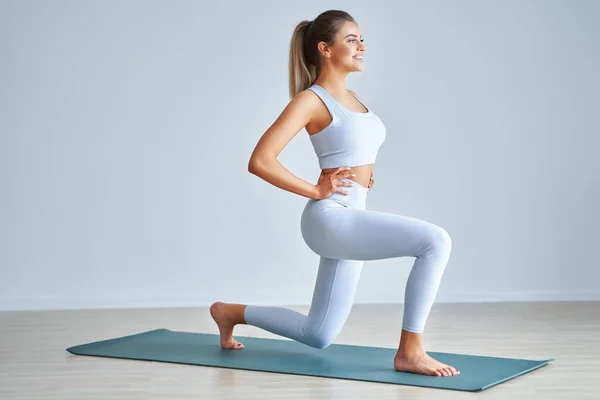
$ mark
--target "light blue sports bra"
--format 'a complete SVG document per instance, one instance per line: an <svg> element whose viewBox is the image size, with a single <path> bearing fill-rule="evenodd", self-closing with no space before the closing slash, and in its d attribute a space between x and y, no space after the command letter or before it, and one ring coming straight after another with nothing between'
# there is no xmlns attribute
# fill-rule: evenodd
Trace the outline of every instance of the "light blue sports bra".
<svg viewBox="0 0 600 400"><path fill-rule="evenodd" d="M352 167L375 163L378 151L386 136L386 129L383 123L370 109L365 106L368 112L358 112L349 110L336 100L321 86L314 84L307 88L317 94L327 107L332 118L331 123L318 133L309 135L321 169L332 168L343 166Z"/></svg>

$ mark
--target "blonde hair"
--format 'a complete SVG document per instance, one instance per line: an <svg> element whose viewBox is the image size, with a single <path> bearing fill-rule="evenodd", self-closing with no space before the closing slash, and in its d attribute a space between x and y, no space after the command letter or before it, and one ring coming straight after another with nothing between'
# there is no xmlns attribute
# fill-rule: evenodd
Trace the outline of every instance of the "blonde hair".
<svg viewBox="0 0 600 400"><path fill-rule="evenodd" d="M329 10L322 13L313 21L306 20L301 22L295 27L290 44L289 65L289 91L290 99L303 90L311 86L317 78L320 72L321 66L321 60L317 45L323 41L332 46L336 34L343 24L347 22L357 22L347 12L339 10Z"/></svg>

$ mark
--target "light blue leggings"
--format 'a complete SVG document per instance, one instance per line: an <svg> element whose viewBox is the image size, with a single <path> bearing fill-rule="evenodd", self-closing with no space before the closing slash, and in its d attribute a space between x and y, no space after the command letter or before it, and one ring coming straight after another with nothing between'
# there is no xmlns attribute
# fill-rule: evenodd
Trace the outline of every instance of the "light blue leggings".
<svg viewBox="0 0 600 400"><path fill-rule="evenodd" d="M402 328L407 331L422 333L451 252L451 240L449 234L437 225L414 218L388 213L366 210L367 188L348 179L342 179L352 183L353 187L339 186L350 194L335 193L323 200L309 199L302 214L301 229L304 240L310 249L320 256L319 270L308 315L280 307L247 305L244 315L246 323L316 348L324 348L330 345L341 330L351 310L355 293L364 261L409 256L416 257L406 285Z"/></svg>

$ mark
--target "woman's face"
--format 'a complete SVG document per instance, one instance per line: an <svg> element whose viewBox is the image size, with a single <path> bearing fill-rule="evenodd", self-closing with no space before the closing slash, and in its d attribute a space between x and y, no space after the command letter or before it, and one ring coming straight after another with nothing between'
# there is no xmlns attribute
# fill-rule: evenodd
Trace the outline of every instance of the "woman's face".
<svg viewBox="0 0 600 400"><path fill-rule="evenodd" d="M349 71L361 71L363 67L363 62L362 58L365 48L360 30L356 24L352 22L346 22L339 30L336 35L334 44L330 48L330 61L337 67Z"/></svg>

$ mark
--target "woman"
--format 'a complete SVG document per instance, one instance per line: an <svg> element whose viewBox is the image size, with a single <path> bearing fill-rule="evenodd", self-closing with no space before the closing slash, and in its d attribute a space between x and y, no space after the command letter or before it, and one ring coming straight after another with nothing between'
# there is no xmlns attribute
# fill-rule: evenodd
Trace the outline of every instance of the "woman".
<svg viewBox="0 0 600 400"><path fill-rule="evenodd" d="M451 239L445 230L433 224L413 218L365 209L367 193L373 185L373 168L378 150L386 136L385 126L373 112L359 101L356 94L345 87L347 73L362 70L365 47L358 26L352 17L344 11L330 10L321 14L313 21L302 21L295 29L291 43L290 58L290 102L258 142L249 162L249 171L277 187L308 198L301 219L302 235L307 245L320 256L317 279L308 316L285 308L215 302L209 311L219 327L221 347L228 349L242 349L244 345L233 339L233 328L238 324L249 324L317 348L327 347L340 332L350 312L364 261L407 256L416 257L406 285L403 325L398 352L394 359L394 368L399 371L438 376L453 376L459 374L457 370L430 357L422 346L422 333L450 254ZM289 172L277 159L284 147L303 127L307 130L322 170L317 185L312 185Z"/></svg>

